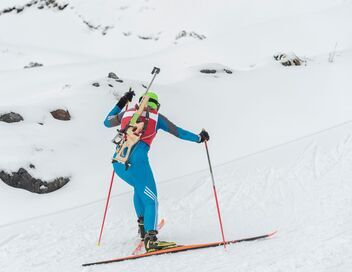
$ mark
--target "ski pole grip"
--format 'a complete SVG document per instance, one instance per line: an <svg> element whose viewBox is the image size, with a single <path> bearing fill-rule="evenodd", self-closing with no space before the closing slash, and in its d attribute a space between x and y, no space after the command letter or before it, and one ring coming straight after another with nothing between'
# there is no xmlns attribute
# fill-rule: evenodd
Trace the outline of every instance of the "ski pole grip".
<svg viewBox="0 0 352 272"><path fill-rule="evenodd" d="M207 144L207 140L205 138L204 142L206 146ZM202 132L205 131L204 127L203 129L202 127Z"/></svg>
<svg viewBox="0 0 352 272"><path fill-rule="evenodd" d="M156 67L154 67L151 74L159 74L160 72L160 68Z"/></svg>

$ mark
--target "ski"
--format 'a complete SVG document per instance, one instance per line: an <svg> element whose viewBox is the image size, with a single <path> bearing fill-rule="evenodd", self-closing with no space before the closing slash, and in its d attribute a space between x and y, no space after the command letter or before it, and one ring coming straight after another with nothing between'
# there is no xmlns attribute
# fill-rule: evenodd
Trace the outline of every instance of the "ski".
<svg viewBox="0 0 352 272"><path fill-rule="evenodd" d="M144 245L144 241L140 241L133 251L132 254L133 255L137 255L141 253L142 248ZM163 227L165 223L165 221L163 218L159 223L157 227L157 230L160 231Z"/></svg>
<svg viewBox="0 0 352 272"><path fill-rule="evenodd" d="M111 263L137 259L153 256L171 253L175 253L199 249L214 247L223 246L224 242L215 242L211 243L200 244L188 245L179 245L175 247L167 249L136 255L126 256L128 257L117 258L109 260L95 262L82 264L82 266L87 266ZM247 242L262 239L269 238L273 236L278 231L274 231L274 232L267 234L259 236L252 237L235 240L234 240L225 241L225 245L226 244L234 244L242 242Z"/></svg>

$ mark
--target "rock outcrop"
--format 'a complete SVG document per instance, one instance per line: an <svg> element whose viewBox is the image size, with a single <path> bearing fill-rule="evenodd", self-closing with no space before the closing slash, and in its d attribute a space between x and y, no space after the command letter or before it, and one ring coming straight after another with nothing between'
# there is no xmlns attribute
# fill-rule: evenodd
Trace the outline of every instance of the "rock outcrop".
<svg viewBox="0 0 352 272"><path fill-rule="evenodd" d="M53 192L63 187L70 181L70 177L60 177L48 182L40 179L33 178L24 168L20 168L17 172L12 172L14 173L9 174L4 171L0 171L0 178L3 182L12 187L23 189L31 192L41 194ZM36 168L31 164L30 168Z"/></svg>
<svg viewBox="0 0 352 272"><path fill-rule="evenodd" d="M68 110L58 109L56 110L51 112L51 114L55 119L65 121L71 120L71 118L70 114Z"/></svg>
<svg viewBox="0 0 352 272"><path fill-rule="evenodd" d="M9 112L11 113L8 113L0 115L0 121L8 123L12 123L19 122L24 120L22 116L20 114L13 112Z"/></svg>

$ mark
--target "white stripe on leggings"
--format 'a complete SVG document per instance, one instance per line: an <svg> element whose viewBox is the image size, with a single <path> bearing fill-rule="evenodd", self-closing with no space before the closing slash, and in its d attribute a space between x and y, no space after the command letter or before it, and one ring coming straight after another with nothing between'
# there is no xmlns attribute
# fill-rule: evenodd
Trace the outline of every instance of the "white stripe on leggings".
<svg viewBox="0 0 352 272"><path fill-rule="evenodd" d="M153 200L154 200L155 204L155 215L154 226L154 230L157 230L157 226L158 212L158 202L156 197L152 191L151 193L151 191L147 186L144 191L145 196L146 195Z"/></svg>
<svg viewBox="0 0 352 272"><path fill-rule="evenodd" d="M157 197L152 190L150 190L146 185L145 190L146 190L153 196L154 196L155 199L157 199Z"/></svg>

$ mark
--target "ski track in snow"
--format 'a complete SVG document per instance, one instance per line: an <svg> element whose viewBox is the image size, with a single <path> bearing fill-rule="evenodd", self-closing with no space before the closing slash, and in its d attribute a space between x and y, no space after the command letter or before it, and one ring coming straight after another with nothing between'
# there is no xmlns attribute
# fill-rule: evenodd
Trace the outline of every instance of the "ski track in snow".
<svg viewBox="0 0 352 272"><path fill-rule="evenodd" d="M12 240L16 238L17 237L19 236L17 235L10 235L9 237L5 238L5 239L0 241L0 247L4 246L5 245L11 241Z"/></svg>

